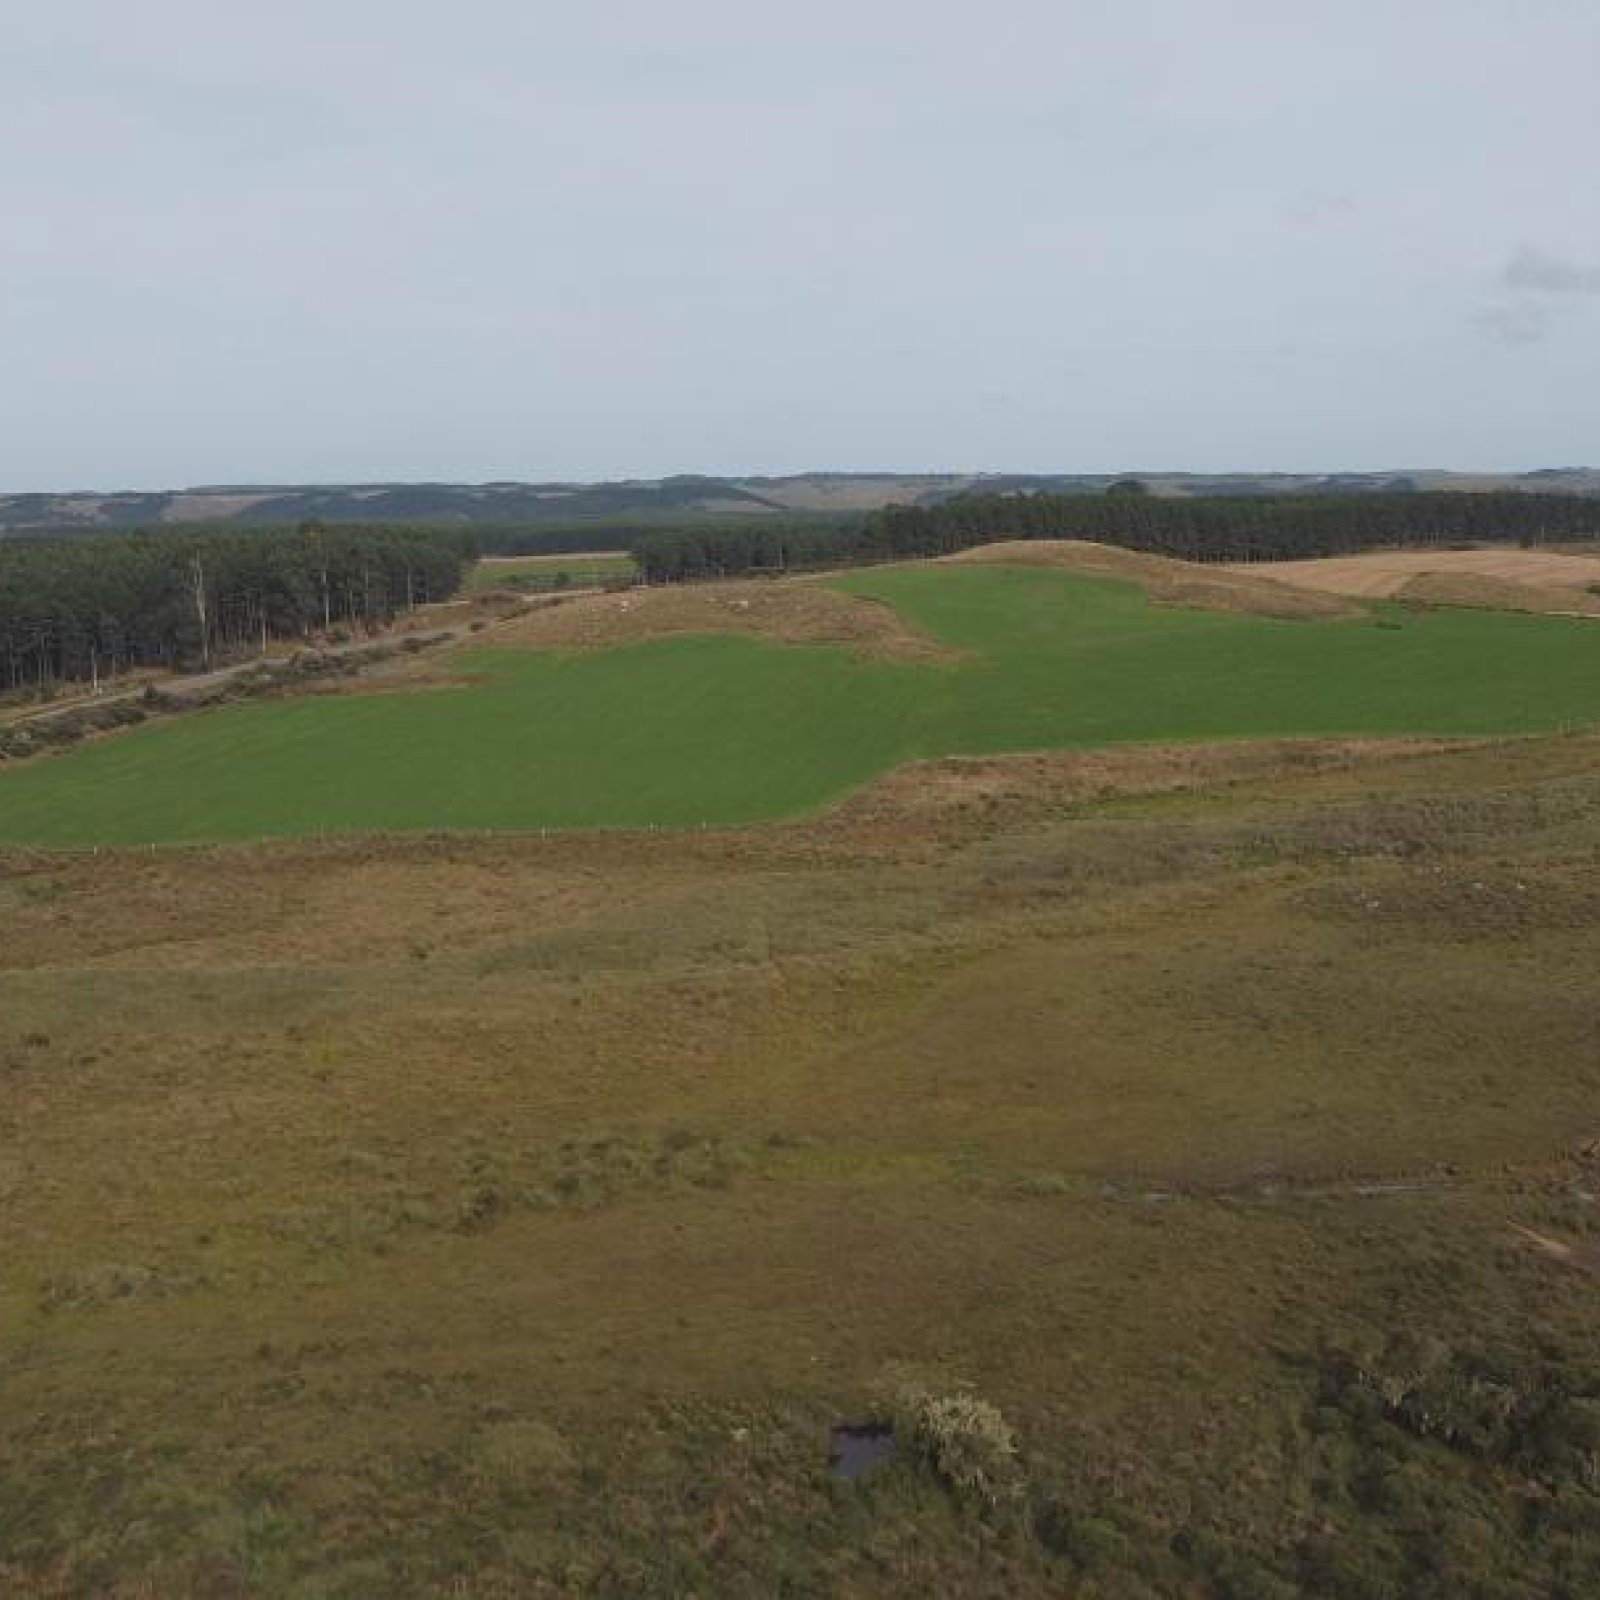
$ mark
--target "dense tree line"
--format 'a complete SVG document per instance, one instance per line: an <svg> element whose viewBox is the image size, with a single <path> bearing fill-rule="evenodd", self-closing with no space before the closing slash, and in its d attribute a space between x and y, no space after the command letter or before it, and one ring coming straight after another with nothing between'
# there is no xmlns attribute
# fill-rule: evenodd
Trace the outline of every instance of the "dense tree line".
<svg viewBox="0 0 1600 1600"><path fill-rule="evenodd" d="M458 520L450 522L333 522L313 517L285 523L239 522L220 528L214 524L164 523L130 527L108 527L93 525L7 530L0 527L0 550L13 543L48 541L98 541L113 537L170 535L202 540L217 536L281 537L307 526L337 527L344 532L403 530L408 534L454 542L466 541L480 555L564 554L624 548L643 533L660 528L678 529L688 525L682 516L669 518L573 519L569 521L468 523Z"/></svg>
<svg viewBox="0 0 1600 1600"><path fill-rule="evenodd" d="M845 564L864 558L862 545L867 519L810 521L775 518L770 521L704 522L683 527L651 531L635 539L630 547L646 581L673 581L757 573L776 573Z"/></svg>
<svg viewBox="0 0 1600 1600"><path fill-rule="evenodd" d="M382 526L327 528L313 521L294 529L7 540L0 543L0 691L107 677L134 667L193 668L281 639L378 628L403 609L455 594L472 555L470 536Z"/></svg>
<svg viewBox="0 0 1600 1600"><path fill-rule="evenodd" d="M1540 541L1600 537L1600 498L1556 494L1442 492L1177 499L1132 492L1095 496L1042 494L961 496L930 506L888 506L856 524L817 528L749 525L734 529L704 527L651 534L635 542L634 552L647 579L658 581L934 556L992 542L1034 539L1088 540L1190 560L1245 561L1331 556L1390 546L1439 546L1490 541Z"/></svg>
<svg viewBox="0 0 1600 1600"><path fill-rule="evenodd" d="M758 535L778 548L834 537L842 532L859 530L866 518L866 512L781 511L753 515L734 513L671 513L589 518L550 524L474 525L472 532L477 550L484 555L564 554L616 549L637 549L642 543L693 535L734 541L735 546L748 535Z"/></svg>

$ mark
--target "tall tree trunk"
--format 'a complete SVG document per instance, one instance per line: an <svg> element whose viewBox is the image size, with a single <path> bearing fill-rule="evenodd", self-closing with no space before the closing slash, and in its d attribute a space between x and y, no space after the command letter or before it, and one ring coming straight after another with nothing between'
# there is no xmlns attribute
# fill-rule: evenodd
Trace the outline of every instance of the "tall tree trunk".
<svg viewBox="0 0 1600 1600"><path fill-rule="evenodd" d="M193 555L191 570L195 605L200 637L202 669L209 669L211 663L210 642L203 563L200 554L197 550Z"/></svg>

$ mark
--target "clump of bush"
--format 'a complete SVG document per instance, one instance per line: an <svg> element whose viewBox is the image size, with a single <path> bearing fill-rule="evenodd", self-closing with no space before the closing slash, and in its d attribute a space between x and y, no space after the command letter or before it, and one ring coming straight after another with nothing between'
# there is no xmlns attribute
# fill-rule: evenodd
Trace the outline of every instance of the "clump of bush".
<svg viewBox="0 0 1600 1600"><path fill-rule="evenodd" d="M994 1405L964 1390L942 1395L911 1386L900 1392L897 1405L896 1433L957 1497L990 1510L1019 1496L1022 1488L1022 1473L1014 1431Z"/></svg>
<svg viewBox="0 0 1600 1600"><path fill-rule="evenodd" d="M1550 1482L1565 1480L1593 1491L1600 1488L1600 1367L1586 1360L1558 1360L1549 1352L1459 1348L1403 1329L1375 1350L1340 1350L1330 1353L1324 1365L1323 1401L1360 1425L1380 1419L1416 1439L1435 1441L1459 1453Z"/></svg>
<svg viewBox="0 0 1600 1600"><path fill-rule="evenodd" d="M610 1137L583 1141L566 1141L550 1150L481 1157L473 1162L469 1182L448 1210L456 1232L486 1232L515 1211L593 1210L632 1193L675 1188L722 1189L757 1165L757 1154L717 1136L702 1136L687 1130L674 1130L657 1142L645 1143Z"/></svg>
<svg viewBox="0 0 1600 1600"><path fill-rule="evenodd" d="M50 749L64 748L79 742L91 734L135 725L146 720L149 713L142 704L130 701L114 701L103 704L77 707L0 730L0 759L18 759Z"/></svg>
<svg viewBox="0 0 1600 1600"><path fill-rule="evenodd" d="M159 1287L157 1274L151 1269L139 1265L99 1264L90 1267L60 1271L46 1278L39 1287L39 1303L46 1311L103 1304L150 1294Z"/></svg>
<svg viewBox="0 0 1600 1600"><path fill-rule="evenodd" d="M592 1209L631 1192L680 1186L704 1189L726 1188L737 1175L753 1167L754 1159L745 1149L714 1136L704 1136L676 1129L654 1144L614 1138L564 1142L554 1151L526 1165L510 1179L491 1173L481 1174L466 1203L460 1224L467 1230L493 1224L505 1209Z"/></svg>

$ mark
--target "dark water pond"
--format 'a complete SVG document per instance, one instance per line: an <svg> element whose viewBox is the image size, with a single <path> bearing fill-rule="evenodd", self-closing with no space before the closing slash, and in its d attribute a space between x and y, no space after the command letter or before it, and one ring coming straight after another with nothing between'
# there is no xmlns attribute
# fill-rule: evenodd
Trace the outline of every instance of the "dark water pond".
<svg viewBox="0 0 1600 1600"><path fill-rule="evenodd" d="M857 1478L873 1471L893 1458L897 1447L892 1424L884 1423L839 1424L830 1430L829 1469L833 1476L846 1479Z"/></svg>

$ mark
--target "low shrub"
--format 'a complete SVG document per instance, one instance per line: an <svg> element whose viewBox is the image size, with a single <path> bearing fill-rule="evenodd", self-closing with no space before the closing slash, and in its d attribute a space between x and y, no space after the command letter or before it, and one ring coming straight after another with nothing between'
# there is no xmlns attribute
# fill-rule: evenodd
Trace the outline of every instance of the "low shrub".
<svg viewBox="0 0 1600 1600"><path fill-rule="evenodd" d="M957 1497L990 1509L1016 1497L1022 1489L1022 1474L1014 1432L995 1406L968 1392L939 1395L913 1387L900 1393L896 1433L909 1441L912 1449Z"/></svg>

